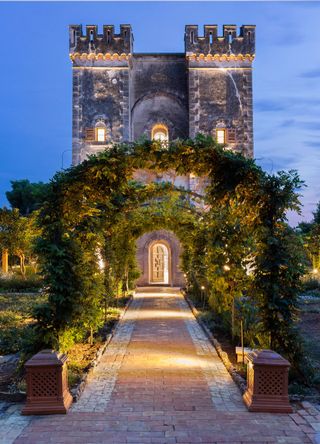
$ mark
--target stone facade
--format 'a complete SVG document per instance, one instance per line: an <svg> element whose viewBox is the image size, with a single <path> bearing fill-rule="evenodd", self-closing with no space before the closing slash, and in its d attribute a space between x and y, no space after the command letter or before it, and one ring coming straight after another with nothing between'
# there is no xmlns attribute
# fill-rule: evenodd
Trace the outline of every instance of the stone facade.
<svg viewBox="0 0 320 444"><path fill-rule="evenodd" d="M252 63L255 53L255 26L241 26L239 36L235 25L223 25L223 35L219 37L217 25L205 25L203 37L198 35L198 25L187 25L185 29L185 53L139 54L133 52L133 35L130 25L120 25L120 34L115 34L113 25L105 25L99 34L96 26L87 26L85 35L80 25L71 25L70 30L70 55L73 67L73 165L82 162L87 156L108 148L111 143L137 140L143 136L151 138L153 128L159 124L167 128L169 139L194 137L199 133L215 135L218 129L223 130L226 147L249 157L253 157L252 82ZM142 271L141 286L151 282L145 257L142 261L140 252L146 236L138 241L138 255ZM191 181L189 177L177 177L169 172L163 177L188 188ZM181 274L178 269L178 261L171 272L169 285L181 285ZM171 253L175 257L180 247L177 239L172 240L174 235L168 232ZM142 180L154 180L155 176L149 172L138 171L135 177ZM98 128L103 128L102 139L97 136Z"/></svg>

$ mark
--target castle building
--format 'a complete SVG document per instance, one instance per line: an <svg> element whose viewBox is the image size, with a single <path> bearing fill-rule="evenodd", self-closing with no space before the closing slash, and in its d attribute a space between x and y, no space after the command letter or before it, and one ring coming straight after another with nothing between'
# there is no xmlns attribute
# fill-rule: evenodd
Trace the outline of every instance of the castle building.
<svg viewBox="0 0 320 444"><path fill-rule="evenodd" d="M218 26L205 24L203 36L199 36L197 25L186 25L184 38L185 48L184 53L133 53L133 35L130 25L120 25L120 33L116 34L112 25L104 25L102 34L98 33L97 25L87 26L85 35L80 25L71 25L69 31L70 53L73 71L73 105L72 156L74 165L81 163L87 156L109 148L111 143L133 141L145 136L149 139L159 140L163 143L176 139L194 138L198 133L211 135L227 147L248 157L253 157L252 82L252 64L255 53L255 26L243 25L238 35L236 25L224 25L222 36L218 36ZM137 285L158 285L181 286L184 280L179 267L180 243L174 233L164 229L144 234L137 242L137 259L142 272ZM169 180L188 189L195 187L194 177L178 177L170 171L159 179ZM157 175L148 171L136 171L136 178L146 182L159 180Z"/></svg>

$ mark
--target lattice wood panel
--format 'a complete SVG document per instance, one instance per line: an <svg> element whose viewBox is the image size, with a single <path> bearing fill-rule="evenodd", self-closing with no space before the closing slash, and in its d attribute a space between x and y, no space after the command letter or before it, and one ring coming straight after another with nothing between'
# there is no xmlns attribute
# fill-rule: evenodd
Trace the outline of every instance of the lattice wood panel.
<svg viewBox="0 0 320 444"><path fill-rule="evenodd" d="M51 397L58 396L58 392L57 373L55 369L50 371L46 370L45 372L34 372L29 376L31 376L32 396L35 397Z"/></svg>
<svg viewBox="0 0 320 444"><path fill-rule="evenodd" d="M283 369L269 369L266 371L260 372L258 378L256 374L257 380L257 389L256 393L260 395L265 395L282 396L284 389L284 374Z"/></svg>

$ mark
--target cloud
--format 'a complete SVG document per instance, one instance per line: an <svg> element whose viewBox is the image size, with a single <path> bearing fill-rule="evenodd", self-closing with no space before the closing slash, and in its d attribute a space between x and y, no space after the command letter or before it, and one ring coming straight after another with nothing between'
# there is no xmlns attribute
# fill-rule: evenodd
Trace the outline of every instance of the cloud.
<svg viewBox="0 0 320 444"><path fill-rule="evenodd" d="M255 101L254 103L254 107L255 111L262 112L268 112L281 111L285 110L285 106L281 101L260 99L262 100Z"/></svg>
<svg viewBox="0 0 320 444"><path fill-rule="evenodd" d="M305 141L303 142L304 144L305 145L312 148L319 148L320 150L320 141Z"/></svg>
<svg viewBox="0 0 320 444"><path fill-rule="evenodd" d="M285 128L294 126L296 124L296 120L294 119L288 119L284 120L281 124L280 122L279 128Z"/></svg>
<svg viewBox="0 0 320 444"><path fill-rule="evenodd" d="M315 78L313 79L320 78L320 68L315 68L317 69L310 70L300 74L300 77L304 78L308 78L310 79Z"/></svg>
<svg viewBox="0 0 320 444"><path fill-rule="evenodd" d="M311 121L309 122L299 122L299 126L305 129L313 131L320 131L320 121Z"/></svg>

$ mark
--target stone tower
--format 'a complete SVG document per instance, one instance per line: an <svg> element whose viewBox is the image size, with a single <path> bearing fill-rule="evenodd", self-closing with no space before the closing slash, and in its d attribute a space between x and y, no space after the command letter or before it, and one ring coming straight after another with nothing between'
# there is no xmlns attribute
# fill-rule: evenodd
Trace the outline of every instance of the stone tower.
<svg viewBox="0 0 320 444"><path fill-rule="evenodd" d="M98 33L97 26L87 26L85 35L80 25L72 25L69 30L70 44L70 56L73 66L73 126L72 137L73 165L82 162L87 156L108 148L114 142L133 141L144 135L150 139L170 140L194 137L199 133L211 135L231 149L249 157L253 157L252 80L252 63L255 53L255 26L247 25L241 27L238 35L236 25L225 25L220 37L217 25L205 25L203 37L198 35L198 25L187 25L185 29L185 53L164 53L141 54L133 52L133 35L130 25L121 25L119 34L115 34L113 25L103 25L103 33ZM179 242L172 232L161 230L143 236L138 241L138 259L142 272L139 284L183 285L183 276L179 269ZM147 181L160 179L150 172L139 171L136 175L138 179ZM193 186L191 177L174 177L173 181L188 188ZM164 180L172 180L169 171Z"/></svg>

